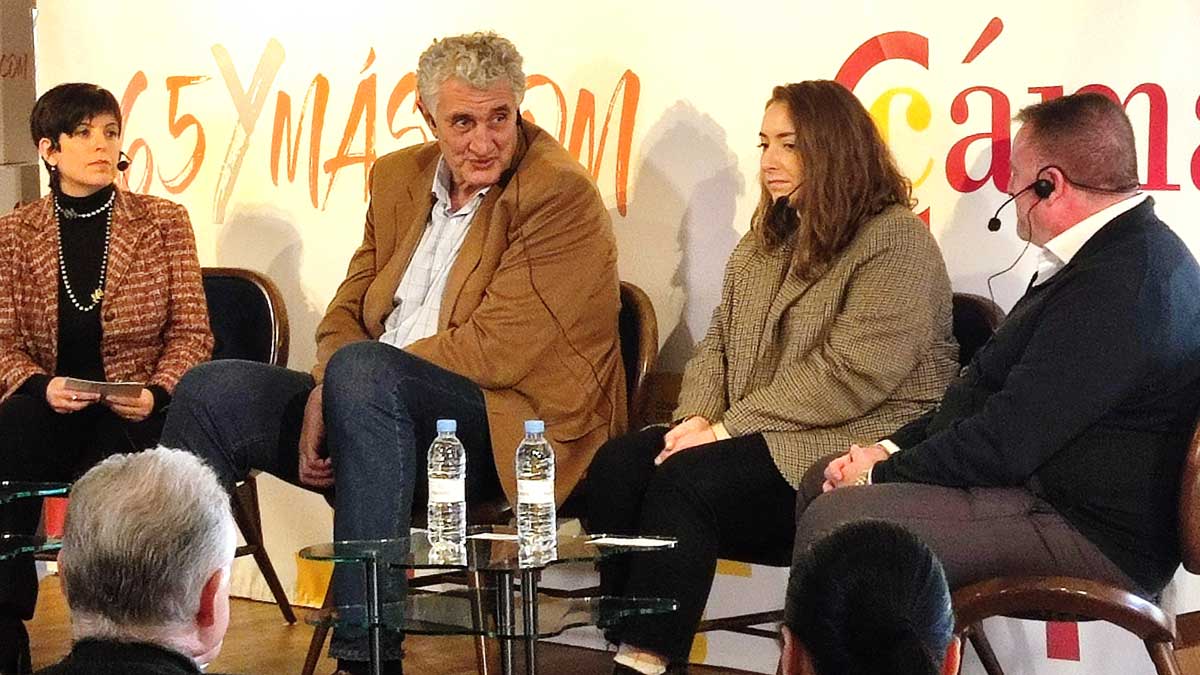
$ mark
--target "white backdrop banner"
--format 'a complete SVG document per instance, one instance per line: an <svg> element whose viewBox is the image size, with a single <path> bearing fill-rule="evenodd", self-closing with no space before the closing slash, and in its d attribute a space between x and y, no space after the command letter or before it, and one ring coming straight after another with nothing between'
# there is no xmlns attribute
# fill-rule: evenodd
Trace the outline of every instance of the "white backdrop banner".
<svg viewBox="0 0 1200 675"><path fill-rule="evenodd" d="M414 107L416 59L435 36L492 29L512 39L523 54L530 85L523 112L555 135L594 175L611 213L619 247L621 276L646 289L657 308L664 351L660 368L678 372L706 327L718 294L725 258L748 225L757 197L757 131L765 101L776 83L833 77L852 89L872 113L915 185L920 210L941 244L955 289L987 295L986 276L1008 266L1022 250L1008 210L999 234L984 228L1007 188L1011 118L1022 106L1081 89L1100 91L1126 104L1137 135L1141 178L1162 216L1196 250L1200 240L1193 216L1200 208L1200 78L1194 29L1200 22L1200 4L1190 0L1131 3L1119 0L987 2L679 2L643 0L420 3L130 0L118 3L40 0L36 37L38 91L65 81L93 81L115 92L126 115L125 144L133 162L125 177L131 189L159 194L188 206L204 264L250 267L270 274L286 295L292 330L292 368L312 366L314 328L362 234L367 178L376 157L429 137ZM1007 308L1022 292L1035 264L1032 252L993 284L996 301ZM266 516L274 556L285 568L299 542L282 537L296 517Z"/></svg>

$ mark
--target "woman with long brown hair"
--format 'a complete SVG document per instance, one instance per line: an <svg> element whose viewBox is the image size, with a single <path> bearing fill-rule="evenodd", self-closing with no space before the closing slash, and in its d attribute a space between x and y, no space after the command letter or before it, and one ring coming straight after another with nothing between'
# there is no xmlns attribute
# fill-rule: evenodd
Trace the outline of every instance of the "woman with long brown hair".
<svg viewBox="0 0 1200 675"><path fill-rule="evenodd" d="M686 664L692 638L702 614L719 557L787 565L792 553L796 489L804 473L817 459L855 443L873 442L934 406L958 366L951 328L951 289L940 250L924 224L912 213L911 184L900 172L872 120L852 93L833 81L808 81L776 87L765 109L760 135L762 195L751 227L729 258L720 300L707 333L686 367L673 426L649 428L614 439L600 449L589 471L589 532L675 536L675 549L605 562L600 569L605 594L676 599L679 611L665 616L629 618L608 632L620 645L615 672L657 673Z"/></svg>

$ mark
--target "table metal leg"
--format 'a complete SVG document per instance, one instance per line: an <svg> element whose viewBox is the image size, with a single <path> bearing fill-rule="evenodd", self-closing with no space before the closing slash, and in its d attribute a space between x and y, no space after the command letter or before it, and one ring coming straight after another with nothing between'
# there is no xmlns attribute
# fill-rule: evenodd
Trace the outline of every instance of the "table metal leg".
<svg viewBox="0 0 1200 675"><path fill-rule="evenodd" d="M513 601L514 587L512 573L505 571L496 573L497 589L497 622L501 662L502 675L514 675L514 664L512 643L515 632L514 627L515 621Z"/></svg>
<svg viewBox="0 0 1200 675"><path fill-rule="evenodd" d="M522 571L523 634L525 643L526 675L536 675L538 608L537 602L539 569L527 569Z"/></svg>
<svg viewBox="0 0 1200 675"><path fill-rule="evenodd" d="M366 608L369 639L369 649L370 667L372 675L381 675L382 671L381 638L381 611L379 591L379 566L376 558L370 557L363 562L364 577L366 593Z"/></svg>
<svg viewBox="0 0 1200 675"><path fill-rule="evenodd" d="M471 601L472 623L477 633L474 637L475 645L477 671L478 675L496 675L491 666L489 655L487 631L487 625L490 614L487 610L488 601L485 597L484 590L486 585L484 573L480 571L471 571L467 573L468 585Z"/></svg>

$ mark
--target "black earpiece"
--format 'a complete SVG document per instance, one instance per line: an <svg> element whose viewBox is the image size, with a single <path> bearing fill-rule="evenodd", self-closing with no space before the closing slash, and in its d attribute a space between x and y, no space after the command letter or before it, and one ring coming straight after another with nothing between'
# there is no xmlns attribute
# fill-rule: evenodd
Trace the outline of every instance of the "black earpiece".
<svg viewBox="0 0 1200 675"><path fill-rule="evenodd" d="M125 171L130 165L130 160L128 155L122 150L119 154L122 159L117 162L116 167L118 171Z"/></svg>
<svg viewBox="0 0 1200 675"><path fill-rule="evenodd" d="M1054 191L1054 184L1050 179L1040 178L1013 194L998 207L993 217L989 219L987 226L988 230L992 232L999 231L1002 224L998 216L1001 210L1020 195L1027 191L1032 190L1039 200L1048 198Z"/></svg>

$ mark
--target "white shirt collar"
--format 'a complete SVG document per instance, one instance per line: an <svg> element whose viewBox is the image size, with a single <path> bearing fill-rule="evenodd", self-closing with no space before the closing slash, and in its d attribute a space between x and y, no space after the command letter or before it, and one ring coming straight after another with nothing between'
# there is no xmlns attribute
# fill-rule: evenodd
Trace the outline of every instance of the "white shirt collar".
<svg viewBox="0 0 1200 675"><path fill-rule="evenodd" d="M1115 203L1089 216L1062 232L1042 246L1037 262L1037 279L1034 285L1040 285L1046 282L1058 271L1069 263L1072 259L1097 232L1114 219L1138 206L1147 199L1148 195L1139 192L1125 199Z"/></svg>
<svg viewBox="0 0 1200 675"><path fill-rule="evenodd" d="M451 212L451 201L452 177L448 166L443 155L439 159L431 191L438 205L449 215L464 215L473 212L482 201L482 197L490 190L491 186L484 187L473 195L459 211Z"/></svg>

